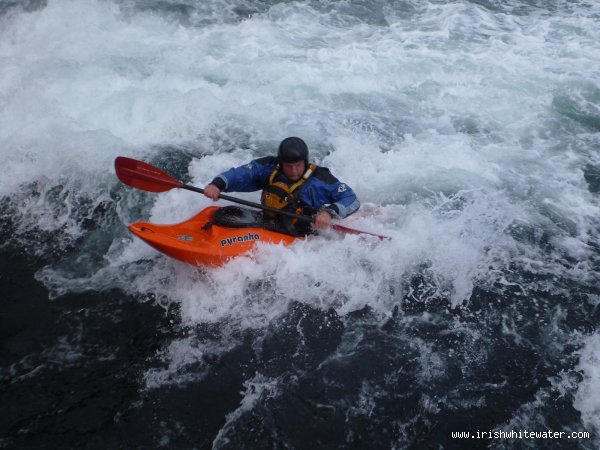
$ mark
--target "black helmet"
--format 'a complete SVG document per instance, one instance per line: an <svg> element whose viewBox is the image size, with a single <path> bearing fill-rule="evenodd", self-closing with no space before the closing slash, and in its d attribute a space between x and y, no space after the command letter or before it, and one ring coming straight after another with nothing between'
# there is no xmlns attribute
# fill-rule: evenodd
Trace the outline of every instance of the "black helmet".
<svg viewBox="0 0 600 450"><path fill-rule="evenodd" d="M303 161L308 165L309 153L306 143L302 139L295 137L288 137L280 143L278 151L278 158L279 162L294 163L294 162Z"/></svg>

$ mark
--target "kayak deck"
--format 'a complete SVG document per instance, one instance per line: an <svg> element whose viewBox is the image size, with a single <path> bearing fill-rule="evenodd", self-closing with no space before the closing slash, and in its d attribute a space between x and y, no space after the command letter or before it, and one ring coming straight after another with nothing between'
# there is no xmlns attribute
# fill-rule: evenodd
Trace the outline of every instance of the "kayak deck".
<svg viewBox="0 0 600 450"><path fill-rule="evenodd" d="M159 251L171 257L184 262L195 265L220 266L232 258L246 254L252 251L258 242L287 245L299 238L258 227L231 228L213 224L212 220L215 212L221 208L213 206L203 210L193 217L181 223L169 225L161 225L144 222L133 223L128 228L134 234Z"/></svg>

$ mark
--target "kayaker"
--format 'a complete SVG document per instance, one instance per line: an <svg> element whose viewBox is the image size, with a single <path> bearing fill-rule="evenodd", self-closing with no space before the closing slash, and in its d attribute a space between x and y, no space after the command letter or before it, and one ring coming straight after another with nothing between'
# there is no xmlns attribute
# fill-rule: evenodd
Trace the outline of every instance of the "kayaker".
<svg viewBox="0 0 600 450"><path fill-rule="evenodd" d="M230 169L218 175L204 189L204 195L216 201L221 192L250 192L262 189L261 203L266 206L315 217L314 227L318 229L328 229L333 218L345 218L359 209L360 203L352 189L346 184L339 181L328 169L309 162L309 151L305 142L297 137L288 137L280 143L277 155L259 158L239 167ZM311 230L306 228L306 224L295 223L296 219L291 219L279 214L277 218L288 230L293 223L296 233L307 233ZM267 213L271 218L273 213Z"/></svg>

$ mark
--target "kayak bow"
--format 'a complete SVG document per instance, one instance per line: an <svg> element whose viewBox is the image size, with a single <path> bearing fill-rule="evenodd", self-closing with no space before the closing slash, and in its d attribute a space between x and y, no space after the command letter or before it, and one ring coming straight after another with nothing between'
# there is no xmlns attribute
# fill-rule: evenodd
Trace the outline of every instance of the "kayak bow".
<svg viewBox="0 0 600 450"><path fill-rule="evenodd" d="M212 221L215 212L221 208L212 206L203 210L193 217L181 223L169 225L160 225L143 222L133 223L128 227L130 231L160 252L178 260L195 265L218 266L222 265L232 258L246 254L252 251L258 242L287 245L295 241L296 237L256 227L238 228L233 228L216 225Z"/></svg>

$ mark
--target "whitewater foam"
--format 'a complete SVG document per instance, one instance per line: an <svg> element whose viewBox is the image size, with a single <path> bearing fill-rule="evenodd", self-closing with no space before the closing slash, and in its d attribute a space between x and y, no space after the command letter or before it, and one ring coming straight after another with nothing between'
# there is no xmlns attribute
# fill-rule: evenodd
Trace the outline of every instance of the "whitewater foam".
<svg viewBox="0 0 600 450"><path fill-rule="evenodd" d="M597 435L600 431L600 369L600 334L596 333L585 338L583 342L584 345L579 354L580 358L577 370L581 372L583 379L579 384L574 399L573 405L581 414L584 425L590 429L594 430Z"/></svg>

